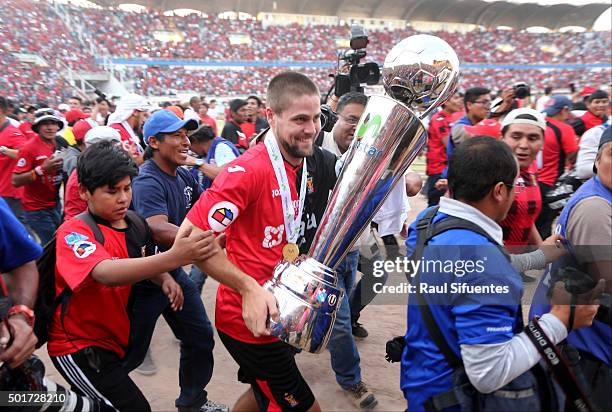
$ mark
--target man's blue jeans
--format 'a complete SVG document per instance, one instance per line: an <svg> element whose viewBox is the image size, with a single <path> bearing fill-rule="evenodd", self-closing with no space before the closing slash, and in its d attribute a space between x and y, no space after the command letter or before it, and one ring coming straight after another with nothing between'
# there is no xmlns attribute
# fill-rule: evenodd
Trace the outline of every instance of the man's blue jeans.
<svg viewBox="0 0 612 412"><path fill-rule="evenodd" d="M345 294L339 307L336 315L336 319L328 346L331 356L331 364L336 376L337 382L345 389L360 382L361 380L360 357L352 334L351 315L349 304L349 298L354 286L359 256L359 251L353 251L348 254L336 270L338 278L338 286L345 289Z"/></svg>
<svg viewBox="0 0 612 412"><path fill-rule="evenodd" d="M183 309L175 312L171 309L168 298L162 292L161 288L149 281L137 283L132 288L128 307L131 324L131 329L129 345L124 361L125 368L130 371L138 367L144 359L150 344L158 316L163 315L174 334L180 341L180 356L179 377L180 395L175 402L176 406L182 408L198 408L207 401L207 393L204 389L212 377L214 360L213 356L214 338L212 326L208 318L200 296L195 285L181 267L175 280L181 286L184 298Z"/></svg>
<svg viewBox="0 0 612 412"><path fill-rule="evenodd" d="M53 237L55 232L61 223L61 209L59 204L53 208L34 211L24 211L24 217L27 224L38 236L42 246L46 245Z"/></svg>

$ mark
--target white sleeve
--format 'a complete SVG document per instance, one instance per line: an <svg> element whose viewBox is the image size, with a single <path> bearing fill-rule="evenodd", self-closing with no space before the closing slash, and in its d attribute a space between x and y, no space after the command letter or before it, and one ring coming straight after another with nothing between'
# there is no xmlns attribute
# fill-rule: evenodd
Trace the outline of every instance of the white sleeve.
<svg viewBox="0 0 612 412"><path fill-rule="evenodd" d="M232 161L237 157L231 149L225 144L219 144L216 146L214 159L217 166L221 167L228 163Z"/></svg>
<svg viewBox="0 0 612 412"><path fill-rule="evenodd" d="M461 355L467 376L474 387L481 393L490 393L501 388L520 375L532 368L541 358L540 354L525 332L521 332L508 341L500 344L489 344L461 345ZM567 330L564 324L554 315L547 313L540 318L539 323L541 327L553 344L557 344L567 337Z"/></svg>
<svg viewBox="0 0 612 412"><path fill-rule="evenodd" d="M599 141L603 132L603 128L599 127L595 127L585 132L580 140L578 153L575 165L577 176L581 179L587 179L593 176L593 167L597 153Z"/></svg>

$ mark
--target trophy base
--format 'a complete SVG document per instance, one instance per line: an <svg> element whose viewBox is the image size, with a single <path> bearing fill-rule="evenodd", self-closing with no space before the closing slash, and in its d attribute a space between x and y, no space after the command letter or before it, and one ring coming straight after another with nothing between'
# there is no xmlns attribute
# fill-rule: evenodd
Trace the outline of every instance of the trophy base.
<svg viewBox="0 0 612 412"><path fill-rule="evenodd" d="M319 353L325 349L331 335L336 316L336 312L344 296L344 290L337 287L335 274L332 270L313 259L306 256L302 256L293 263L282 262L275 268L273 278L262 286L273 293L278 303L280 318L278 322L270 321L270 327L272 334L281 340L297 348L313 353Z"/></svg>

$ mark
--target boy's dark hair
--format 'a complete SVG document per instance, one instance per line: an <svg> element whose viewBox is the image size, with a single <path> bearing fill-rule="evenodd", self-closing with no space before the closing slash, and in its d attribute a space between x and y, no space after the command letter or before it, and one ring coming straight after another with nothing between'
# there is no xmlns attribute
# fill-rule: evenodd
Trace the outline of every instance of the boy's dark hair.
<svg viewBox="0 0 612 412"><path fill-rule="evenodd" d="M75 96L71 96L69 99L69 100L72 99L78 100L81 103L83 103L83 99L81 97Z"/></svg>
<svg viewBox="0 0 612 412"><path fill-rule="evenodd" d="M474 87L467 89L464 96L464 106L467 112L467 102L474 103L480 96L489 94L491 93L490 89L482 87Z"/></svg>
<svg viewBox="0 0 612 412"><path fill-rule="evenodd" d="M497 183L502 182L507 185L514 185L518 170L517 162L509 147L504 143L496 139L486 136L475 136L464 141L456 147L449 161L448 176L448 183L452 198L459 200L478 201L484 198Z"/></svg>
<svg viewBox="0 0 612 412"><path fill-rule="evenodd" d="M147 145L144 152L143 156L143 160L148 160L152 158L155 150L149 145ZM163 142L165 138L165 134L163 133L158 133L153 136L153 138L154 136L159 143Z"/></svg>
<svg viewBox="0 0 612 412"><path fill-rule="evenodd" d="M105 97L97 97L95 100L95 102L99 104L99 103L106 102L110 107L110 103L109 100Z"/></svg>
<svg viewBox="0 0 612 412"><path fill-rule="evenodd" d="M255 95L251 95L246 98L247 101L251 99L253 99L257 101L258 107L261 107L263 103L261 99L257 96Z"/></svg>
<svg viewBox="0 0 612 412"><path fill-rule="evenodd" d="M367 104L368 98L365 94L358 92L349 92L342 95L339 100L336 107L336 113L341 113L345 107L349 104L357 104L361 105L365 107Z"/></svg>
<svg viewBox="0 0 612 412"><path fill-rule="evenodd" d="M215 139L215 135L211 127L207 125L202 125L192 133L189 135L189 139L192 144L195 143L204 142Z"/></svg>
<svg viewBox="0 0 612 412"><path fill-rule="evenodd" d="M5 114L8 110L8 102L6 98L2 96L0 96L0 111L4 112Z"/></svg>
<svg viewBox="0 0 612 412"><path fill-rule="evenodd" d="M92 194L97 188L107 186L112 188L126 176L132 178L138 175L138 168L135 162L131 156L119 146L113 143L104 141L97 143L87 148L79 157L77 163L77 175L79 183L85 187Z"/></svg>
<svg viewBox="0 0 612 412"><path fill-rule="evenodd" d="M586 102L589 103L596 99L608 99L609 97L608 93L602 90L597 90L586 97Z"/></svg>

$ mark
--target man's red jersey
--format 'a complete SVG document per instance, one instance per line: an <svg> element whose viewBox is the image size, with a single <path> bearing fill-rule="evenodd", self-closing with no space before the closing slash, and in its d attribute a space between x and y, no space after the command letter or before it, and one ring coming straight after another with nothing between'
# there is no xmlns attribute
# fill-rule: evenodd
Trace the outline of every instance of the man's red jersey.
<svg viewBox="0 0 612 412"><path fill-rule="evenodd" d="M68 220L81 213L87 210L87 202L80 197L79 182L78 183L77 169L73 170L66 183L64 199L64 220Z"/></svg>
<svg viewBox="0 0 612 412"><path fill-rule="evenodd" d="M429 176L442 173L447 164L447 159L446 148L442 140L450 134L451 126L451 115L442 110L432 116L428 129L427 152L427 163L426 174Z"/></svg>
<svg viewBox="0 0 612 412"><path fill-rule="evenodd" d="M96 281L90 274L97 264L105 260L128 258L127 230L114 229L103 224L98 225L104 237L104 246L97 242L90 228L81 219L71 219L64 222L59 228L56 235L56 267L55 288L57 296L68 286L73 292L67 302L63 323L60 318L61 306L57 308L49 332L48 351L51 356L61 356L75 352L90 346L95 346L112 351L123 357L128 344L130 324L126 308L131 288L131 285L108 286Z"/></svg>
<svg viewBox="0 0 612 412"><path fill-rule="evenodd" d="M4 155L0 155L0 196L21 199L23 194L23 187L17 188L12 184L11 179L13 171L17 163L18 159L13 159ZM7 119L4 125L0 125L0 146L4 146L8 148L20 150L26 144L26 139L19 129L12 125Z"/></svg>
<svg viewBox="0 0 612 412"><path fill-rule="evenodd" d="M129 153L133 156L136 157L142 154L142 150L138 141L135 140L132 136L121 123L114 123L109 126L119 131L121 137L122 145L123 149Z"/></svg>
<svg viewBox="0 0 612 412"><path fill-rule="evenodd" d="M274 267L282 260L282 248L287 243L279 188L268 152L264 144L259 144L228 164L213 181L212 187L206 190L186 217L196 226L204 230L225 231L227 235L226 247L228 259L239 268L262 284L271 279ZM277 337L269 336L256 338L247 328L242 317L242 300L240 295L231 288L221 285L217 291L215 327L235 339L249 343L268 343L277 341ZM294 207L297 211L296 173L301 166L295 168L284 162ZM275 138L269 134L266 138Z"/></svg>
<svg viewBox="0 0 612 412"><path fill-rule="evenodd" d="M516 246L529 244L529 236L532 228L542 208L542 202L540 189L537 180L536 170L537 168L534 162L527 170L521 170L520 175L525 184L525 189L520 193L515 195L515 199L506 217L500 224L503 231L504 246Z"/></svg>
<svg viewBox="0 0 612 412"><path fill-rule="evenodd" d="M22 206L24 211L34 211L48 209L55 207L58 201L58 190L62 180L62 172L61 169L54 174L46 174L42 176L37 176L36 180L25 186L22 199ZM50 142L38 136L27 141L20 151L16 165L13 172L18 174L30 171L43 164L45 160L51 157L55 150L55 142Z"/></svg>
<svg viewBox="0 0 612 412"><path fill-rule="evenodd" d="M547 117L546 121L557 127L561 133L561 148L552 127L546 127L544 143L542 150L542 168L538 170L538 178L540 182L550 186L554 185L555 181L563 172L565 164L559 164L561 151L565 154L566 159L568 154L578 151L578 145L573 128L569 125L563 122Z"/></svg>

